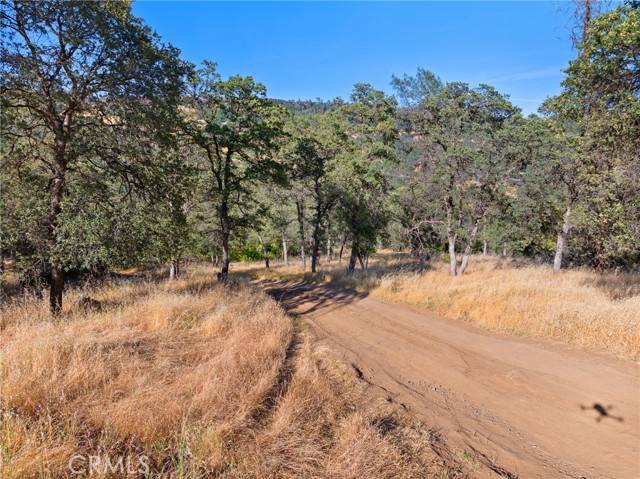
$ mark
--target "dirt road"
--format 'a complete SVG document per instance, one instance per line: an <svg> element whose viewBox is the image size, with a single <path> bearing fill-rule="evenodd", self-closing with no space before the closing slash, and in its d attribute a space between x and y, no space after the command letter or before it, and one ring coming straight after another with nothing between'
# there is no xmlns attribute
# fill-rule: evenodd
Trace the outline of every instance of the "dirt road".
<svg viewBox="0 0 640 479"><path fill-rule="evenodd" d="M479 477L640 479L640 366L636 363L533 340L486 332L397 304L390 304L359 293L303 283L279 283L267 284L267 291L294 314L302 316L312 324L320 341L326 342L345 360L353 364L355 372L378 393L405 407L410 414L439 430L450 454Z"/></svg>

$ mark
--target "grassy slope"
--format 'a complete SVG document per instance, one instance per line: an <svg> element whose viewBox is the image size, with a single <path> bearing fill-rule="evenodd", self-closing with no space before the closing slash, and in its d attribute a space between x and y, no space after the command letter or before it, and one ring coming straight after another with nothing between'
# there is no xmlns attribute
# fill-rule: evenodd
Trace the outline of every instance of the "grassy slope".
<svg viewBox="0 0 640 479"><path fill-rule="evenodd" d="M101 302L100 310L70 311L80 291L69 291L63 321L54 323L48 320L45 301L29 298L4 305L0 311L0 413L1 477L70 477L69 459L73 454L96 455L107 458L147 456L154 477L236 477L277 478L448 477L444 467L434 465L433 431L404 423L388 406L372 400L364 401L363 391L350 368L334 360L329 353L313 343L308 332L285 314L278 305L253 287L239 284L224 289L211 280L211 271L197 271L188 278L169 283L125 283L107 286L90 293ZM91 477L107 477L95 471Z"/></svg>
<svg viewBox="0 0 640 479"><path fill-rule="evenodd" d="M255 264L249 272L260 279L278 279L330 281L341 287L348 287L366 291L374 297L407 304L458 320L466 321L490 330L549 339L636 360L640 357L640 275L606 274L600 275L588 270L567 270L558 275L552 273L550 266L531 265L493 257L473 256L466 274L455 278L448 277L448 265L434 260L425 271L417 272L415 266L405 254L379 254L370 264L369 270L357 270L353 276L347 276L343 265L332 262L315 275L305 273L297 267L275 267L268 273Z"/></svg>

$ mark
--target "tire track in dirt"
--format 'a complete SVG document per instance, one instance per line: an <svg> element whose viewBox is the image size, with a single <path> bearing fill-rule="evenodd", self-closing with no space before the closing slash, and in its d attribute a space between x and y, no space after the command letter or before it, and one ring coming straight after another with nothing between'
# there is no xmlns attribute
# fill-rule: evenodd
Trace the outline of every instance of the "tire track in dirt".
<svg viewBox="0 0 640 479"><path fill-rule="evenodd" d="M441 432L453 458L466 463L478 477L640 479L640 368L637 363L533 340L482 331L464 324L450 321L400 305L387 303L356 292L336 289L326 285L277 282L265 285L265 289L292 313L306 319L312 326L319 340L330 344L339 356L354 366L364 380L383 395L402 405L413 415Z"/></svg>
<svg viewBox="0 0 640 479"><path fill-rule="evenodd" d="M285 396L296 372L295 360L302 342L299 333L295 327L279 368L274 382L257 409L253 412L252 420L256 427L264 426L268 421L270 416L277 406L279 400Z"/></svg>

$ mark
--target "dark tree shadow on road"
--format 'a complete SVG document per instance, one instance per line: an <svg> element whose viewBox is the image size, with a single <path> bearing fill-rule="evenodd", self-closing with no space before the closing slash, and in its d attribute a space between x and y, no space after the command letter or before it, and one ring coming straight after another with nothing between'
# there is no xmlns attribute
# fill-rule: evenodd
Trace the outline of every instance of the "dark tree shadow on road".
<svg viewBox="0 0 640 479"><path fill-rule="evenodd" d="M333 310L351 304L368 296L367 292L361 292L351 289L345 289L333 287L329 284L313 284L300 281L298 282L276 281L263 283L265 291L285 308L290 314L297 315L302 315L311 313L326 309Z"/></svg>

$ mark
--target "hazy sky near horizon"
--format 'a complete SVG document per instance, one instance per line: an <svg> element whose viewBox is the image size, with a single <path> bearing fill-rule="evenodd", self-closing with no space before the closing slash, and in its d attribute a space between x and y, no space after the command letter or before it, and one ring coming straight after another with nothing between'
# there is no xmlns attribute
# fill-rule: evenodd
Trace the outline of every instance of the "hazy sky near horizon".
<svg viewBox="0 0 640 479"><path fill-rule="evenodd" d="M160 34L163 39L181 50L183 58L197 64L205 59L218 62L221 75L250 75L266 85L270 97L283 99L348 98L354 83L363 82L392 94L391 75L414 74L418 67L429 69L446 81L464 81L474 86L486 82L509 96L527 114L535 112L544 99L559 92L564 69L575 55L570 42L570 7L568 3L547 1L525 2L265 2L163 1L137 0L132 11Z"/></svg>

